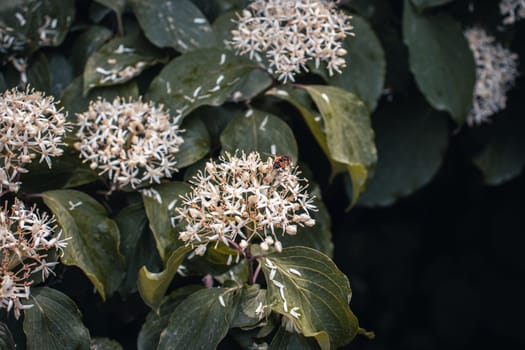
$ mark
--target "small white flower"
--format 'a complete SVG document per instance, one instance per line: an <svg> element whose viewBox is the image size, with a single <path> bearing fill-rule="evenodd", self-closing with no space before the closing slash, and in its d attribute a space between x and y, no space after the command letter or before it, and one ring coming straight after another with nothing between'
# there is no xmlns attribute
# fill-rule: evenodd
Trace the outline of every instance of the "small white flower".
<svg viewBox="0 0 525 350"><path fill-rule="evenodd" d="M508 91L513 85L518 73L517 67L518 63L518 56L496 43L494 38L488 35L483 29L477 28L471 28L466 31L465 34L475 58L476 68L476 80L473 99L473 106L471 111L467 118L467 123L472 126L478 124L488 121L490 116L497 112L506 108L507 97L506 95Z"/></svg>
<svg viewBox="0 0 525 350"><path fill-rule="evenodd" d="M31 305L22 305L20 299L28 299L30 294L31 274L40 273L43 281L53 273L52 269L58 262L48 261L49 251L56 251L59 256L62 252L62 248L66 246L66 240L60 239L61 231L54 234L57 228L54 217L50 217L47 213L41 213L34 207L27 209L21 201L15 199L14 203L9 206L7 202L0 209L0 257L1 261L0 268L0 309L4 308L8 311L13 309L15 317L19 318L21 310L31 307Z"/></svg>
<svg viewBox="0 0 525 350"><path fill-rule="evenodd" d="M327 66L330 76L335 71L340 73L346 62L342 57L347 53L342 47L342 42L346 35L354 35L351 31L353 27L348 22L351 17L335 9L334 1L322 0L254 0L250 5L249 10L243 10L241 15L237 15L237 28L232 31L232 46L238 49L239 54L249 54L250 58L258 59L258 53L265 53L270 66L269 70L278 74L278 79L286 82L287 78L294 82L294 75L303 70L307 71L306 65L307 61L313 60L318 68L321 60L327 62Z"/></svg>
<svg viewBox="0 0 525 350"><path fill-rule="evenodd" d="M525 18L525 0L502 0L499 5L501 15L504 16L503 23L506 24L512 24L521 19Z"/></svg>
<svg viewBox="0 0 525 350"><path fill-rule="evenodd" d="M99 174L106 174L113 184L113 188L119 188L129 185L133 188L145 181L159 183L162 177L171 177L172 173L178 171L174 157L183 141L178 124L178 120L173 120L167 112L151 103L145 103L141 101L127 101L121 98L117 98L111 103L101 99L91 103L88 111L77 115L79 128L77 134L79 142L75 145L84 161L90 163L91 168L100 170Z"/></svg>
<svg viewBox="0 0 525 350"><path fill-rule="evenodd" d="M185 221L186 225L179 235L180 239L190 245L206 245L210 242L223 242L227 245L234 243L242 250L246 249L253 240L259 241L262 249L267 250L273 245L277 251L282 251L282 245L278 238L277 234L296 233L296 224L303 225L312 220L309 211L316 210L313 204L313 197L308 194L306 181L298 177L298 167L288 166L279 169L274 166L275 160L270 157L265 161L261 160L258 153L253 152L247 155L242 153L240 157L227 153L219 158L219 162L211 161L207 163L203 172L199 172L191 181L192 191L183 197L179 206L174 208L177 214L176 219Z"/></svg>

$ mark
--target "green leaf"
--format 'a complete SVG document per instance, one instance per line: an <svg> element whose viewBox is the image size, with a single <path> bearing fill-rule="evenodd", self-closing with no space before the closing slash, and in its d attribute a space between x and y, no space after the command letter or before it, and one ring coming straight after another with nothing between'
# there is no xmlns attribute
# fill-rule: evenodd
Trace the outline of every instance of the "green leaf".
<svg viewBox="0 0 525 350"><path fill-rule="evenodd" d="M45 55L41 53L38 53L32 57L29 64L27 75L28 82L31 87L41 91L46 91L46 92L51 90L51 72L48 61Z"/></svg>
<svg viewBox="0 0 525 350"><path fill-rule="evenodd" d="M393 204L397 199L411 194L430 182L441 166L448 143L449 134L447 119L444 113L435 111L425 103L419 103L412 98L410 102L405 100L395 106L391 104L378 112L373 121L378 151L378 165L374 176L360 198L358 203L368 206L385 206Z"/></svg>
<svg viewBox="0 0 525 350"><path fill-rule="evenodd" d="M163 52L152 45L144 38L138 35L130 35L132 36L121 37L113 39L93 53L87 60L83 75L84 80L83 93L85 95L94 87L117 85L128 81L139 75L147 68L162 62L166 61L166 56Z"/></svg>
<svg viewBox="0 0 525 350"><path fill-rule="evenodd" d="M16 349L16 345L13 338L8 326L4 323L0 321L0 348L6 350L14 350Z"/></svg>
<svg viewBox="0 0 525 350"><path fill-rule="evenodd" d="M200 118L186 118L181 125L181 129L186 131L182 135L184 141L180 146L179 151L174 155L177 162L177 167L180 168L186 167L196 162L204 157L210 150L210 136L205 124Z"/></svg>
<svg viewBox="0 0 525 350"><path fill-rule="evenodd" d="M117 225L118 225L121 239L121 251L126 261L126 275L119 292L123 295L130 294L137 290L137 276L138 272L142 266L148 266L149 268L158 269L162 266L159 255L155 253L155 241L149 229L147 217L142 203L135 203L121 210L115 218Z"/></svg>
<svg viewBox="0 0 525 350"><path fill-rule="evenodd" d="M162 303L159 307L159 312L151 311L146 318L146 320L143 324L139 334L137 342L138 350L145 350L156 349L161 333L167 326L171 315L178 305L191 294L203 288L202 286L194 285L179 288L163 299Z"/></svg>
<svg viewBox="0 0 525 350"><path fill-rule="evenodd" d="M300 334L293 331L291 332L286 331L285 329L281 327L274 336L268 350L294 350L298 349L307 350L319 350L319 345L315 341L310 338L307 338Z"/></svg>
<svg viewBox="0 0 525 350"><path fill-rule="evenodd" d="M66 295L54 289L45 287L41 288L32 288L29 303L35 305L28 309L24 310L24 319L23 326L24 332L27 338L27 350L52 350L89 349L89 331L83 324L81 320L81 314L74 302Z"/></svg>
<svg viewBox="0 0 525 350"><path fill-rule="evenodd" d="M359 96L367 105L370 111L375 110L378 101L383 91L386 71L386 66L385 55L380 42L369 24L363 18L353 15L351 23L354 27L353 31L356 35L354 36L347 36L343 43L343 47L348 53L345 58L348 66L342 69L342 74L335 74L327 80L330 84L341 87Z"/></svg>
<svg viewBox="0 0 525 350"><path fill-rule="evenodd" d="M126 4L126 0L94 0L97 2L105 6L115 12L116 17L117 19L118 27L118 31L119 33L123 33L122 15L125 9Z"/></svg>
<svg viewBox="0 0 525 350"><path fill-rule="evenodd" d="M142 191L142 197L147 216L149 220L149 226L155 238L157 249L162 260L165 263L173 250L181 246L182 242L178 238L178 232L172 225L171 217L175 214L167 208L173 203L180 201L180 196L190 191L189 185L183 182L177 182L175 181L153 186L148 190Z"/></svg>
<svg viewBox="0 0 525 350"><path fill-rule="evenodd" d="M317 223L312 227L299 228L297 235L293 236L286 234L278 238L284 247L301 246L309 247L319 251L330 257L333 257L333 248L330 215L324 203L320 198L315 198L314 203L318 210L318 211L310 213Z"/></svg>
<svg viewBox="0 0 525 350"><path fill-rule="evenodd" d="M182 246L175 250L168 259L165 265L165 269L158 273L152 273L144 266L139 270L137 282L139 292L143 300L148 306L154 310L157 310L168 288L180 265L186 256L186 255L191 249L190 247Z"/></svg>
<svg viewBox="0 0 525 350"><path fill-rule="evenodd" d="M301 333L307 337L314 337L322 349L337 348L350 342L357 334L358 322L348 305L351 295L351 289L347 278L327 256L313 249L304 247L290 247L285 249L280 253L272 253L260 258L261 265L267 282L267 302L273 310L286 317L286 322L293 323Z"/></svg>
<svg viewBox="0 0 525 350"><path fill-rule="evenodd" d="M197 49L179 56L167 64L151 84L145 98L164 104L171 112L185 116L198 107L205 105L219 106L223 104L242 83L241 79L256 68L256 64L243 57L236 56L227 51L216 48L208 48L204 49Z"/></svg>
<svg viewBox="0 0 525 350"><path fill-rule="evenodd" d="M107 41L111 38L112 32L105 27L97 25L93 25L87 27L76 39L73 44L71 51L71 61L73 64L75 75L81 74L83 70L88 57Z"/></svg>
<svg viewBox="0 0 525 350"><path fill-rule="evenodd" d="M157 348L159 350L177 349L196 350L200 350L215 349L219 343L226 335L236 311L237 303L236 292L229 289L217 288L208 288L195 292L178 305L170 318L167 328L161 333L160 342Z"/></svg>
<svg viewBox="0 0 525 350"><path fill-rule="evenodd" d="M417 14L409 0L405 0L403 19L403 30L404 42L408 46L410 68L420 89L430 104L436 109L449 112L457 124L462 124L471 109L473 92L476 76L474 59L459 23L444 14L432 15Z"/></svg>
<svg viewBox="0 0 525 350"><path fill-rule="evenodd" d="M48 59L49 67L51 75L51 92L54 96L58 97L62 95L64 89L70 84L73 79L73 69L71 65L69 60L63 55L58 53L53 53L48 55Z"/></svg>
<svg viewBox="0 0 525 350"><path fill-rule="evenodd" d="M231 120L220 136L221 144L224 151L234 152L237 150L243 150L246 152L257 151L262 154L266 153L271 154L273 148L276 154L288 154L295 162L298 158L298 150L296 141L292 130L283 120L269 113L252 109L247 111L240 113Z"/></svg>
<svg viewBox="0 0 525 350"><path fill-rule="evenodd" d="M233 328L243 328L244 330L251 329L266 321L265 320L269 315L269 309L264 310L265 314L262 315L257 312L261 305L266 303L266 289L261 289L259 285L251 285L249 286L244 286L240 296L236 314L232 320L230 327Z"/></svg>
<svg viewBox="0 0 525 350"><path fill-rule="evenodd" d="M365 184L375 166L377 159L376 148L374 142L374 133L370 124L370 116L368 110L362 101L358 99L355 95L337 87L316 85L302 86L311 96L320 112L324 122L327 144L332 160L345 165L351 175L353 187L352 204L356 202L359 195L365 188Z"/></svg>
<svg viewBox="0 0 525 350"><path fill-rule="evenodd" d="M61 100L61 104L69 113L68 118L73 121L76 120L75 114L87 111L90 101L93 101L100 97L112 102L115 97L137 98L139 94L137 82L134 80L128 82L124 84L112 86L96 88L90 90L87 96L83 96L83 79L80 75L72 81L64 91Z"/></svg>
<svg viewBox="0 0 525 350"><path fill-rule="evenodd" d="M116 341L108 338L104 338L96 337L98 338L91 339L90 345L90 349L99 350L121 350L123 349L121 345Z"/></svg>
<svg viewBox="0 0 525 350"><path fill-rule="evenodd" d="M123 258L119 252L119 232L116 223L108 217L106 209L98 202L86 194L76 190L55 190L42 193L45 204L51 209L64 233L64 238L68 239L68 244L61 259L64 264L78 266L93 283L103 300L117 290L124 275Z"/></svg>
<svg viewBox="0 0 525 350"><path fill-rule="evenodd" d="M511 115L510 113L501 116L494 124L490 126L491 135L488 143L480 153L473 158L473 162L478 169L482 172L485 183L489 185L500 185L512 179L521 173L525 164L525 140L523 137L523 130L525 130L525 123L521 115Z"/></svg>
<svg viewBox="0 0 525 350"><path fill-rule="evenodd" d="M198 48L211 47L216 45L216 39L206 18L199 9L190 0L174 0L170 1L158 0L143 1L141 0L131 0L131 5L136 16L148 39L158 47L170 47L175 49L180 52L187 52Z"/></svg>
<svg viewBox="0 0 525 350"><path fill-rule="evenodd" d="M414 5L418 8L420 9L424 9L428 8L442 5L450 2L454 0L411 0Z"/></svg>

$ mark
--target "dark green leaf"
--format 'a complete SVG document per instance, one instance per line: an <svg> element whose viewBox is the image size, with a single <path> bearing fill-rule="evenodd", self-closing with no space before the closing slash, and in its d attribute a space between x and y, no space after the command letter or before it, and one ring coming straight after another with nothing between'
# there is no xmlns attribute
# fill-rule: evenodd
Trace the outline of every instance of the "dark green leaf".
<svg viewBox="0 0 525 350"><path fill-rule="evenodd" d="M333 248L331 228L331 221L329 213L321 198L316 198L314 202L318 209L318 212L311 212L312 217L316 220L316 224L312 227L299 228L297 235L294 236L286 234L278 238L284 247L299 246L306 246L317 250L332 258L333 253Z"/></svg>
<svg viewBox="0 0 525 350"><path fill-rule="evenodd" d="M147 93L146 98L163 104L169 108L171 112L185 116L198 107L205 105L219 106L223 104L242 83L241 79L258 66L245 58L234 55L227 51L215 48L208 49L198 49L179 56L166 65L157 77L152 82Z"/></svg>
<svg viewBox="0 0 525 350"><path fill-rule="evenodd" d="M235 315L230 326L232 328L237 328L250 329L258 325L267 318L271 310L265 309L263 314L257 312L260 307L266 303L266 289L260 289L260 285L252 285L250 286L245 286L241 291L240 301Z"/></svg>
<svg viewBox="0 0 525 350"><path fill-rule="evenodd" d="M184 139L184 143L181 144L179 150L175 156L176 161L177 159L177 167L180 168L186 167L196 162L204 157L210 150L210 136L204 122L199 118L186 118L180 128L186 131L181 135Z"/></svg>
<svg viewBox="0 0 525 350"><path fill-rule="evenodd" d="M71 84L65 89L61 98L61 103L68 112L70 120L75 121L76 119L75 114L87 111L90 101L93 101L100 97L110 101L117 97L131 98L137 98L139 94L137 82L133 80L124 84L112 86L96 88L90 90L87 96L83 96L83 80L81 76L79 76L71 82Z"/></svg>
<svg viewBox="0 0 525 350"><path fill-rule="evenodd" d="M368 206L384 206L392 204L401 197L409 195L425 185L432 179L440 167L447 147L449 134L446 116L432 109L425 103L405 102L398 107L383 108L374 118L373 123L376 134L376 142L378 150L378 164L375 174L367 188L360 198L359 203Z"/></svg>
<svg viewBox="0 0 525 350"><path fill-rule="evenodd" d="M48 61L45 55L41 53L37 53L36 55L31 58L27 72L27 76L28 82L31 87L41 91L46 91L46 92L51 90L51 71L49 66Z"/></svg>
<svg viewBox="0 0 525 350"><path fill-rule="evenodd" d="M445 4L454 0L411 0L414 5L420 9L423 9L437 6Z"/></svg>
<svg viewBox="0 0 525 350"><path fill-rule="evenodd" d="M78 266L93 283L103 300L117 290L124 275L123 258L119 252L119 232L116 223L107 216L106 208L89 196L81 192L73 190L56 190L42 193L45 204L51 209L64 233L64 238L68 239L68 245L64 250L64 254L61 260L64 264Z"/></svg>
<svg viewBox="0 0 525 350"><path fill-rule="evenodd" d="M94 25L86 28L86 30L81 33L75 41L72 48L71 61L73 64L75 75L82 73L86 62L89 56L94 52L108 40L112 37L112 33L110 30L102 26Z"/></svg>
<svg viewBox="0 0 525 350"><path fill-rule="evenodd" d="M416 13L409 0L405 0L403 19L403 32L405 44L408 46L410 59L410 68L421 91L432 106L437 109L449 112L458 125L463 123L471 108L474 85L476 78L474 59L459 23L445 15L424 15Z"/></svg>
<svg viewBox="0 0 525 350"><path fill-rule="evenodd" d="M230 11L223 13L215 19L212 25L213 32L215 33L218 42L225 44L229 48L232 46L227 43L232 40L231 30L235 29L237 24L233 21L236 17L235 13L238 11Z"/></svg>
<svg viewBox="0 0 525 350"><path fill-rule="evenodd" d="M158 345L161 332L167 327L170 316L178 305L191 294L204 287L195 285L194 285L183 287L176 290L166 297L164 299L159 307L159 312L152 311L151 310L142 326L137 340L138 350L145 350L156 349L157 345Z"/></svg>
<svg viewBox="0 0 525 350"><path fill-rule="evenodd" d="M123 349L121 345L116 341L108 338L100 338L96 337L98 338L91 339L90 345L90 349L93 350L121 350Z"/></svg>
<svg viewBox="0 0 525 350"><path fill-rule="evenodd" d="M16 349L16 345L13 338L8 326L4 323L0 321L0 348L6 350L14 350Z"/></svg>
<svg viewBox="0 0 525 350"><path fill-rule="evenodd" d="M167 57L163 52L152 45L144 38L138 35L123 37L113 39L93 53L87 60L83 75L84 80L83 85L83 91L85 96L91 88L95 87L116 85L121 84L130 80L137 76L147 68L165 61Z"/></svg>
<svg viewBox="0 0 525 350"><path fill-rule="evenodd" d="M327 81L332 85L341 87L355 94L366 103L370 111L375 110L378 101L383 91L386 69L385 57L381 43L368 23L360 17L353 15L351 23L354 27L353 31L356 35L354 36L347 36L343 43L343 47L348 51L346 58L348 66L342 70L342 74L335 74Z"/></svg>
<svg viewBox="0 0 525 350"><path fill-rule="evenodd" d="M237 305L237 299L235 291L229 289L215 288L209 288L195 292L178 305L170 318L168 326L161 334L158 350L178 349L195 350L202 350L215 349L219 343L226 335L236 311Z"/></svg>
<svg viewBox="0 0 525 350"><path fill-rule="evenodd" d="M119 29L119 33L123 34L122 15L125 9L126 4L126 0L94 0L97 2L107 7L113 11L114 11L117 18L118 27Z"/></svg>
<svg viewBox="0 0 525 350"><path fill-rule="evenodd" d="M307 350L319 350L319 345L313 339L304 337L304 336L294 331L290 332L281 327L277 332L272 340L270 345L269 350L294 350L298 349Z"/></svg>
<svg viewBox="0 0 525 350"><path fill-rule="evenodd" d="M376 164L377 156L374 140L374 133L370 124L370 116L368 110L362 101L358 99L355 95L337 87L316 85L307 85L302 87L307 90L317 106L323 118L327 143L331 158L336 162L344 164L350 173L353 187L352 204L356 202L359 195L365 188L365 184Z"/></svg>
<svg viewBox="0 0 525 350"><path fill-rule="evenodd" d="M89 331L83 324L81 320L81 314L74 302L66 295L54 289L45 287L41 288L32 288L29 303L35 305L24 311L24 319L23 326L24 332L27 338L27 350L54 350L89 349Z"/></svg>
<svg viewBox="0 0 525 350"><path fill-rule="evenodd" d="M178 238L178 232L172 225L171 217L175 214L168 209L170 204L180 202L180 196L188 192L191 188L185 183L176 181L153 186L148 190L142 191L142 196L147 216L149 220L149 226L155 238L157 249L165 264L172 251L181 246L182 242Z"/></svg>
<svg viewBox="0 0 525 350"><path fill-rule="evenodd" d="M523 169L525 162L525 139L523 136L523 130L525 130L525 122L521 115L501 115L502 120L498 120L490 127L492 132L489 142L479 155L473 158L473 162L483 174L485 183L492 185L499 185L519 175Z"/></svg>
<svg viewBox="0 0 525 350"><path fill-rule="evenodd" d="M279 118L271 114L256 110L251 109L247 111L240 113L232 119L221 135L220 140L224 151L234 152L237 150L242 150L246 152L257 151L262 154L271 154L273 149L276 154L286 154L296 161L298 156L297 144L293 132L287 124Z"/></svg>
<svg viewBox="0 0 525 350"><path fill-rule="evenodd" d="M271 305L272 309L285 317L287 323L292 323L304 335L308 337L314 337L322 349L337 348L350 342L357 334L358 322L348 305L351 295L351 289L347 278L327 256L313 249L304 247L290 247L285 249L280 253L272 253L260 258L264 274L267 281L267 304ZM260 253L254 250L255 255Z"/></svg>
<svg viewBox="0 0 525 350"><path fill-rule="evenodd" d="M208 21L199 9L190 0L174 0L170 1L160 0L152 0L148 1L136 0L131 0L132 7L135 14L148 39L158 47L171 47L181 52L185 52L193 50L197 48L211 47L216 45L216 40Z"/></svg>
<svg viewBox="0 0 525 350"><path fill-rule="evenodd" d="M155 252L156 248L154 238L148 227L148 220L142 203L135 203L121 210L115 219L119 229L121 240L121 251L125 258L126 262L126 275L119 292L124 295L134 293L137 289L137 276L138 272L142 266L147 266L151 269L158 270L162 264L159 256Z"/></svg>
<svg viewBox="0 0 525 350"><path fill-rule="evenodd" d="M65 56L57 53L54 53L50 55L49 54L48 59L49 67L51 75L51 93L57 98L61 96L65 88L70 84L73 79L73 69L70 63Z"/></svg>
<svg viewBox="0 0 525 350"><path fill-rule="evenodd" d="M152 273L144 266L139 270L137 282L139 292L143 300L148 306L154 310L157 310L166 292L180 265L186 256L186 255L191 249L190 247L182 246L175 250L168 259L165 265L165 269L158 273Z"/></svg>

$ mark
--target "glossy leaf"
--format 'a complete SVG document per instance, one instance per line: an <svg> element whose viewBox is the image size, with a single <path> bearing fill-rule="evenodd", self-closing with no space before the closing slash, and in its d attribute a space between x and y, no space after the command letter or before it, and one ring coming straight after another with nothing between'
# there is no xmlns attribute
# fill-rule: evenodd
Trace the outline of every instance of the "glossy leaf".
<svg viewBox="0 0 525 350"><path fill-rule="evenodd" d="M119 228L121 240L121 251L125 258L126 264L126 275L124 280L120 289L120 293L124 295L132 293L137 290L137 276L138 272L142 266L147 266L151 269L159 270L162 265L159 255L155 253L155 241L151 232L148 227L148 220L142 203L134 203L121 210L115 218L115 220Z"/></svg>
<svg viewBox="0 0 525 350"><path fill-rule="evenodd" d="M304 247L290 247L285 249L280 253L272 253L260 258L264 274L268 284L267 297L267 302L273 310L286 317L287 321L293 323L302 334L308 337L314 337L322 349L337 348L350 342L357 334L358 322L348 305L351 295L351 289L347 278L327 256L313 249ZM256 250L254 254L260 254Z"/></svg>
<svg viewBox="0 0 525 350"><path fill-rule="evenodd" d="M122 15L125 9L127 0L94 0L97 2L107 7L112 10L115 14L117 18L118 27L119 29L119 33L123 33Z"/></svg>
<svg viewBox="0 0 525 350"><path fill-rule="evenodd" d="M83 92L85 96L90 90L95 87L116 85L124 83L132 79L137 76L147 68L162 62L166 61L166 55L161 51L152 45L144 38L139 35L125 36L127 37L116 38L101 47L90 56L87 61L84 69L83 78Z"/></svg>
<svg viewBox="0 0 525 350"><path fill-rule="evenodd" d="M152 309L156 310L164 297L167 290L180 265L186 256L186 254L192 249L189 247L183 246L176 249L169 257L165 265L165 269L158 273L152 273L144 266L139 270L137 283L139 292L144 302Z"/></svg>
<svg viewBox="0 0 525 350"><path fill-rule="evenodd" d="M442 5L454 1L452 0L411 0L414 5L420 9L430 8L433 7Z"/></svg>
<svg viewBox="0 0 525 350"><path fill-rule="evenodd" d="M83 192L72 190L55 190L42 193L45 204L51 209L64 234L64 238L68 239L68 244L61 259L64 264L78 266L93 283L103 300L117 290L124 275L123 258L119 252L120 241L118 228L115 222L109 218L106 209L98 202Z"/></svg>
<svg viewBox="0 0 525 350"><path fill-rule="evenodd" d="M101 338L97 337L97 338L92 339L90 343L90 349L99 350L123 350L122 346L116 341L108 338Z"/></svg>
<svg viewBox="0 0 525 350"><path fill-rule="evenodd" d="M89 349L89 330L83 325L80 312L74 302L66 295L54 289L45 287L41 288L32 288L30 297L28 303L35 305L24 311L24 318L23 327L27 340L27 350L56 350L85 349Z"/></svg>
<svg viewBox="0 0 525 350"><path fill-rule="evenodd" d="M264 323L270 312L267 308L262 314L258 312L260 306L266 303L266 289L261 289L259 285L252 285L250 286L246 286L242 289L236 314L235 315L230 326L232 328L240 328L249 329L256 326L261 323Z"/></svg>
<svg viewBox="0 0 525 350"><path fill-rule="evenodd" d="M525 165L525 140L522 134L525 129L525 123L522 116L502 115L501 120L497 120L491 127L491 135L488 143L482 151L473 158L473 162L478 169L482 172L485 183L491 185L500 185L512 179L521 173Z"/></svg>
<svg viewBox="0 0 525 350"><path fill-rule="evenodd" d="M203 288L202 286L194 285L179 288L163 299L161 304L158 309L158 313L152 310L148 315L140 330L137 342L138 350L145 350L156 349L161 333L167 326L171 315L178 305L191 294Z"/></svg>
<svg viewBox="0 0 525 350"><path fill-rule="evenodd" d="M74 122L76 119L75 114L87 111L90 101L93 101L100 97L110 101L117 97L133 98L137 98L139 94L137 82L133 80L123 84L119 85L96 88L90 90L87 96L83 96L83 78L79 76L71 82L67 88L65 89L61 98L61 104L69 113L68 118Z"/></svg>
<svg viewBox="0 0 525 350"><path fill-rule="evenodd" d="M81 74L88 57L107 41L111 38L112 34L110 30L102 26L94 25L86 28L76 39L73 44L71 56L71 60L76 74Z"/></svg>
<svg viewBox="0 0 525 350"><path fill-rule="evenodd" d="M49 69L51 74L51 93L57 98L62 95L64 89L70 84L73 79L73 69L68 59L64 55L56 53L54 53L47 56L48 60Z"/></svg>
<svg viewBox="0 0 525 350"><path fill-rule="evenodd" d="M308 91L320 112L324 122L327 144L332 159L345 165L351 175L353 187L352 204L356 202L359 195L365 188L365 184L375 166L377 155L374 140L374 133L370 124L370 116L365 104L353 94L337 87L314 85L308 85L303 87Z"/></svg>
<svg viewBox="0 0 525 350"><path fill-rule="evenodd" d="M14 350L16 349L16 345L8 326L4 323L0 321L0 348L6 350Z"/></svg>
<svg viewBox="0 0 525 350"><path fill-rule="evenodd" d="M175 49L180 52L185 52L193 50L197 48L211 47L216 45L216 39L211 27L206 18L199 9L190 0L174 0L170 1L160 0L152 0L148 1L136 0L131 0L131 5L136 16L148 39L158 47L170 47Z"/></svg>
<svg viewBox="0 0 525 350"><path fill-rule="evenodd" d="M378 164L375 174L367 188L360 198L359 203L368 206L384 206L393 204L397 199L411 194L431 181L441 166L448 143L449 135L447 119L444 113L437 112L425 103L420 103L404 100L400 106L385 108L376 114L373 121L378 151Z"/></svg>
<svg viewBox="0 0 525 350"><path fill-rule="evenodd" d="M164 104L169 108L172 114L186 115L199 106L208 105L217 106L221 105L237 90L242 78L248 74L257 67L254 63L243 57L236 56L227 51L215 48L208 48L204 49L198 49L184 54L176 58L167 64L151 84L145 98Z"/></svg>
<svg viewBox="0 0 525 350"><path fill-rule="evenodd" d="M215 349L219 343L226 335L236 311L237 305L237 299L234 291L228 289L218 288L208 288L195 292L178 305L170 318L168 326L161 334L158 350L177 349L195 350L200 349Z"/></svg>
<svg viewBox="0 0 525 350"><path fill-rule="evenodd" d="M298 158L298 149L294 134L290 127L282 120L276 116L265 112L251 109L241 113L233 118L222 133L220 138L223 151L235 152L237 150L242 150L246 152L257 151L264 156L264 154L272 154L272 149L275 149L275 154L288 154L295 162Z"/></svg>
<svg viewBox="0 0 525 350"><path fill-rule="evenodd" d="M210 150L210 136L205 124L200 118L186 118L181 125L181 129L186 131L180 135L183 137L184 141L180 146L179 151L174 155L177 162L177 167L180 168L186 167L196 162L204 157Z"/></svg>
<svg viewBox="0 0 525 350"><path fill-rule="evenodd" d="M405 43L408 47L410 59L410 68L420 89L430 104L436 109L449 112L458 125L463 123L471 108L474 85L476 77L474 59L462 30L460 24L450 17L442 14L434 15L418 14L409 1L405 0L403 19L403 34Z"/></svg>
<svg viewBox="0 0 525 350"><path fill-rule="evenodd" d="M155 238L157 249L162 260L165 264L172 251L181 246L182 242L178 238L178 234L176 230L172 225L171 217L176 214L167 208L173 203L181 201L180 196L188 192L191 188L186 183L175 181L154 186L149 190L142 191L142 197L145 209L149 222L149 226Z"/></svg>
<svg viewBox="0 0 525 350"><path fill-rule="evenodd" d="M383 92L386 70L385 54L379 40L369 24L363 18L353 15L351 23L354 27L353 32L357 35L353 36L347 36L342 45L348 52L345 57L348 66L342 69L342 74L335 74L327 80L330 84L341 87L355 94L366 103L370 111L375 110L378 100Z"/></svg>

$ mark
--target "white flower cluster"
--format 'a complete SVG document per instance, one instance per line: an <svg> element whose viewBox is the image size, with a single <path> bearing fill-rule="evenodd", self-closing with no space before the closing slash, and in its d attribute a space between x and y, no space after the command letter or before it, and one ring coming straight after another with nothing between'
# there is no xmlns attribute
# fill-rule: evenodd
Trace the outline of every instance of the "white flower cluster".
<svg viewBox="0 0 525 350"><path fill-rule="evenodd" d="M503 23L506 24L512 24L521 19L525 18L525 0L502 0L499 5L501 15L504 16Z"/></svg>
<svg viewBox="0 0 525 350"><path fill-rule="evenodd" d="M13 310L15 317L19 318L21 310L26 309L32 306L27 304L23 305L21 299L28 299L30 294L30 287L33 282L31 276L36 273L41 273L43 281L53 272L51 268L57 264L51 257L51 261L47 261L50 250L60 255L67 242L60 238L62 232L54 233L56 229L55 219L46 213L39 213L35 207L27 209L22 202L16 200L11 206L0 207L0 256L1 260L0 271L0 309Z"/></svg>
<svg viewBox="0 0 525 350"><path fill-rule="evenodd" d="M479 124L488 121L490 116L497 112L506 108L507 92L513 85L518 73L517 67L518 63L518 55L504 48L498 43L482 29L478 28L471 28L466 31L465 34L475 58L476 68L476 80L473 99L473 107L467 118L468 125Z"/></svg>
<svg viewBox="0 0 525 350"><path fill-rule="evenodd" d="M112 182L112 188L119 188L129 185L134 188L143 181L160 183L160 178L169 177L177 170L174 155L179 151L179 147L183 142L177 122L164 110L162 105L158 107L151 103L145 103L141 101L127 101L122 98L116 98L112 103L102 100L92 101L87 112L77 114L79 128L77 134L79 141L75 145L85 162L89 162L92 169L99 169L101 175L106 174Z"/></svg>
<svg viewBox="0 0 525 350"><path fill-rule="evenodd" d="M45 161L51 169L51 157L57 157L62 155L64 149L60 148L66 144L61 141L68 127L65 116L57 106L53 98L45 95L41 92L31 90L21 91L13 89L5 92L0 98L0 190L17 191L19 184L17 180L20 173L27 172L25 165L31 163L38 155L40 162Z"/></svg>
<svg viewBox="0 0 525 350"><path fill-rule="evenodd" d="M272 244L278 252L283 248L278 238L279 233L293 235L297 234L297 226L314 226L316 221L309 214L317 209L313 204L313 197L308 194L306 180L299 178L299 170L287 162L269 157L266 161L261 161L259 153L253 152L247 155L243 152L240 157L227 153L219 158L219 162L208 161L203 172L199 172L191 181L192 191L183 197L182 204L175 208L177 214L172 221L185 220L186 226L179 236L182 241L195 247L195 254L203 255L210 242L221 242L244 252L253 240L260 240L262 249L268 249Z"/></svg>
<svg viewBox="0 0 525 350"><path fill-rule="evenodd" d="M265 53L271 69L274 67L279 79L285 82L289 79L294 82L294 75L303 69L307 71L306 62L313 59L317 68L321 60L326 61L330 76L335 71L340 73L346 62L342 57L348 52L342 47L342 40L348 35L353 35L349 21L351 17L335 9L334 2L325 0L254 0L250 5L249 10L244 10L237 20L238 28L232 31L232 45L238 49L240 55L249 53L251 59L259 52Z"/></svg>

